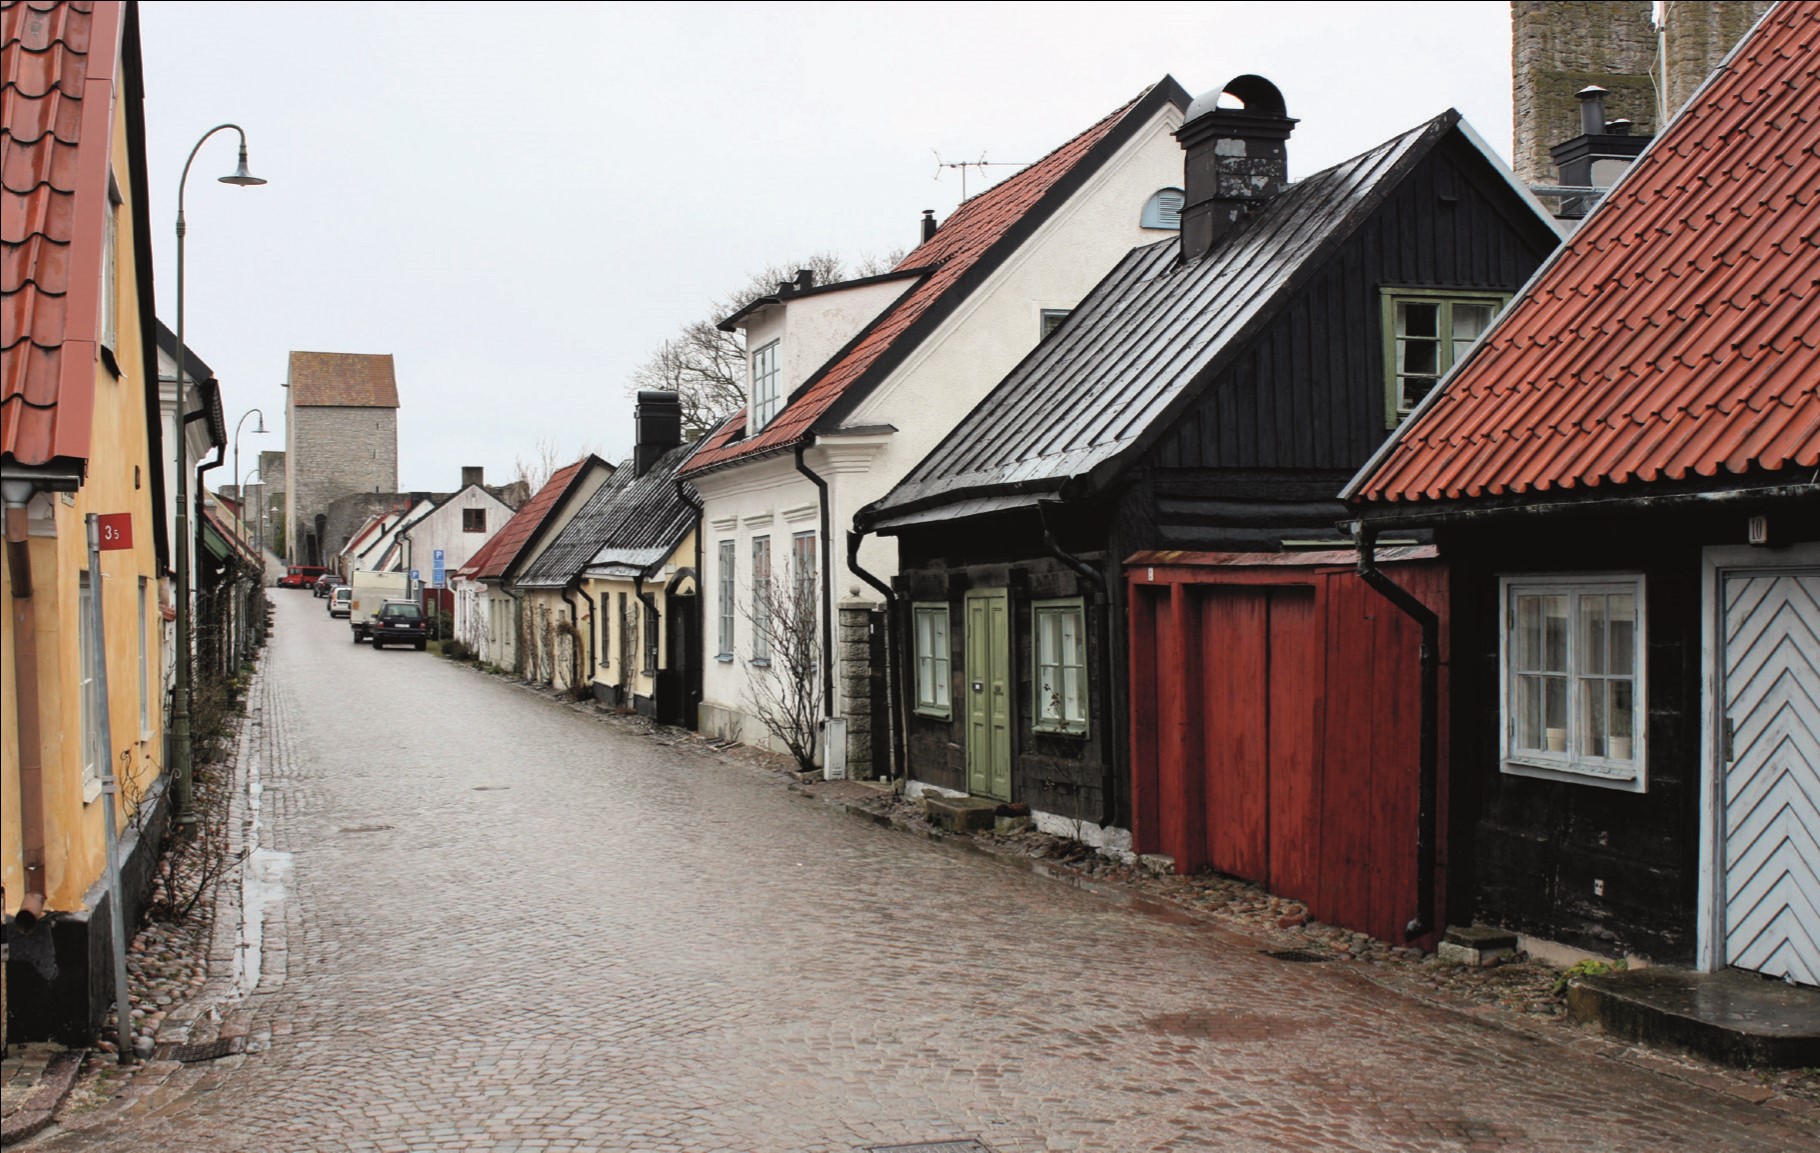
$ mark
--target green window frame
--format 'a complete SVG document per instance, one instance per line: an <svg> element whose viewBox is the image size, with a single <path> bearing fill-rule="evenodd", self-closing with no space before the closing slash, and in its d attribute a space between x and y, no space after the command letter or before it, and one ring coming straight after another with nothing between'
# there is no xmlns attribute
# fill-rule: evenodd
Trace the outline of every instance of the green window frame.
<svg viewBox="0 0 1820 1153"><path fill-rule="evenodd" d="M1036 731L1082 735L1088 733L1090 712L1085 609L1082 598L1035 601L1032 606L1033 724Z"/></svg>
<svg viewBox="0 0 1820 1153"><path fill-rule="evenodd" d="M952 652L950 607L945 601L913 604L916 681L916 712L920 715L941 719L952 719Z"/></svg>
<svg viewBox="0 0 1820 1153"><path fill-rule="evenodd" d="M1381 292L1385 366L1385 428L1396 428L1449 371L1484 331L1492 325L1508 297L1500 293L1408 288L1384 288Z"/></svg>

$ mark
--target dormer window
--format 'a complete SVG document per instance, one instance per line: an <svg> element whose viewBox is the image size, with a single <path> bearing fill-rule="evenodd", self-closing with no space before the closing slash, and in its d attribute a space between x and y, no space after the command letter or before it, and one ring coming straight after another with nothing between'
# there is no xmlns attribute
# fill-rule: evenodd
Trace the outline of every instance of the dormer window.
<svg viewBox="0 0 1820 1153"><path fill-rule="evenodd" d="M750 433L755 434L768 425L775 416L780 406L778 342L774 340L751 354L752 375Z"/></svg>
<svg viewBox="0 0 1820 1153"><path fill-rule="evenodd" d="M1154 193L1145 204L1140 219L1140 227L1146 229L1179 231L1181 227L1181 214L1185 201L1185 192L1179 188L1163 188Z"/></svg>
<svg viewBox="0 0 1820 1153"><path fill-rule="evenodd" d="M1386 428L1394 428L1403 421L1489 327L1505 301L1503 295L1419 289L1384 289L1382 294L1385 341Z"/></svg>

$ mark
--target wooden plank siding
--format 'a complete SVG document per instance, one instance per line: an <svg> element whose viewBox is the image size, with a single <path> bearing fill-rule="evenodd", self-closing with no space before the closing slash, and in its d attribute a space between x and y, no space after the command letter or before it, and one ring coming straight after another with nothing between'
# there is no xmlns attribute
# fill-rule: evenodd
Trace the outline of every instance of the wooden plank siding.
<svg viewBox="0 0 1820 1153"><path fill-rule="evenodd" d="M1397 942L1418 910L1419 628L1349 568L1133 566L1129 577L1134 685L1155 685L1155 692L1134 691L1130 731L1135 849L1171 855L1179 872L1207 869L1258 881L1279 894L1304 900L1311 916ZM1445 565L1419 561L1385 569L1446 621L1449 583ZM1437 856L1437 903L1444 902L1446 856ZM1448 655L1445 642L1439 659L1445 687ZM1421 919L1438 924L1432 909Z"/></svg>

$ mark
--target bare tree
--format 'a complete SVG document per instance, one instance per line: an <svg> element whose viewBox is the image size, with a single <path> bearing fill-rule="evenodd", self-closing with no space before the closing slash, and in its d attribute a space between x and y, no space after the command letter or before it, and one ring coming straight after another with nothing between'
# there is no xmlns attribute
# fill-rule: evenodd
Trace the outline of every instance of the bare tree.
<svg viewBox="0 0 1820 1153"><path fill-rule="evenodd" d="M511 484L524 484L527 498L538 493L556 471L577 459L594 451L593 446L585 443L573 453L564 453L553 438L541 436L534 443L529 456L519 455L515 457Z"/></svg>
<svg viewBox="0 0 1820 1153"><path fill-rule="evenodd" d="M849 265L832 253L817 253L798 263L768 265L733 292L710 302L710 316L688 323L657 347L650 359L633 372L628 385L629 396L644 388L676 392L682 400L685 436L696 437L746 403L745 349L740 333L719 331L717 322L759 297L776 292L780 283L793 280L800 269L812 272L818 285L885 273L902 261L903 250L875 256L867 253Z"/></svg>
<svg viewBox="0 0 1820 1153"><path fill-rule="evenodd" d="M755 662L748 695L748 709L772 737L785 747L803 771L814 769L821 723L821 675L818 620L813 581L779 580L757 573L750 589L748 617L754 633L755 652L764 663Z"/></svg>

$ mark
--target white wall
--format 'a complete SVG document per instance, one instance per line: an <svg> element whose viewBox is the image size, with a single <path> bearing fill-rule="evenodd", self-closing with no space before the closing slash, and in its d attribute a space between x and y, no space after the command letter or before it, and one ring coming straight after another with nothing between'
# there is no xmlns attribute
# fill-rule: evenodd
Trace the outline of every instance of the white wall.
<svg viewBox="0 0 1820 1153"><path fill-rule="evenodd" d="M779 341L780 398L786 398L891 303L918 282L908 277L867 285L816 292L801 298L787 298L746 317L742 323L747 351L746 376L748 396L752 396L751 353L774 341Z"/></svg>
<svg viewBox="0 0 1820 1153"><path fill-rule="evenodd" d="M828 482L835 571L832 578L835 601L881 598L846 567L846 535L859 508L885 495L1038 343L1043 309L1072 309L1131 248L1177 235L1138 227L1143 207L1157 189L1182 186L1182 152L1172 134L1181 125L1181 111L1166 105L859 406L846 420L847 427L895 426L895 433L822 437L805 455L805 463ZM773 540L773 579L781 577L792 532L820 528L816 490L786 454L693 478L703 500L703 633L707 652L701 729L721 733L742 724L741 740L765 745L755 721L744 717L750 677L750 625L743 612L736 615L734 660L715 660L719 599L719 541L733 539L742 607L750 593L751 537L768 533ZM861 565L887 582L897 571L896 541L871 535L861 546ZM748 332L749 347L757 348L768 337L756 326ZM814 299L792 302L785 315ZM893 283L888 297L892 300L903 288Z"/></svg>
<svg viewBox="0 0 1820 1153"><path fill-rule="evenodd" d="M513 516L513 509L479 486L470 485L412 526L404 534L409 541L409 566L419 570L426 585L432 580L434 549L445 550L445 572L450 575L463 566ZM484 532L464 531L464 510L481 508L487 516Z"/></svg>

